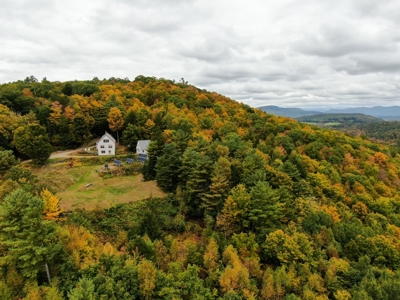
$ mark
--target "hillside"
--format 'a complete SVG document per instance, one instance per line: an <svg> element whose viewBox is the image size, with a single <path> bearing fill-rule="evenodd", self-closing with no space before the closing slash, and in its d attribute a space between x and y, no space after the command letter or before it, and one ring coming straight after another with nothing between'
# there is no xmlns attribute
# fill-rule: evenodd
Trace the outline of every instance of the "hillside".
<svg viewBox="0 0 400 300"><path fill-rule="evenodd" d="M161 78L139 76L133 81L115 78L101 80L58 82L27 80L0 85L0 141L3 149L0 153L1 182L0 187L0 299L109 299L398 299L400 284L400 149L328 129L265 113L216 93ZM120 136L121 143L133 150L138 139L151 139L149 158L140 168L146 181L155 180L166 197L149 197L129 202L129 193L138 196L128 184L131 169L107 173L106 183L115 183L115 193L123 189L125 203L114 204L110 208L78 209L63 215L58 207L71 193L57 193L57 188L34 174L46 169L47 158L53 148L74 148L102 134L106 130ZM32 157L33 165L19 164L14 155ZM76 169L73 162L66 165L66 182ZM77 186L70 183L71 189L80 189L85 180L79 177ZM97 178L95 173L84 170L86 178ZM104 191L114 192L113 187L104 183ZM48 284L47 266L52 284ZM83 196L96 192L88 189Z"/></svg>
<svg viewBox="0 0 400 300"><path fill-rule="evenodd" d="M313 111L307 111L302 109L296 108L284 108L276 106L273 106L269 105L271 106L267 106L257 107L260 109L265 112L279 116L294 118L311 115L318 114L321 112Z"/></svg>
<svg viewBox="0 0 400 300"><path fill-rule="evenodd" d="M400 121L386 121L384 122L359 124L361 125L357 126L352 130L350 128L350 132L357 135L364 135L374 140L384 142L395 145L400 146Z"/></svg>
<svg viewBox="0 0 400 300"><path fill-rule="evenodd" d="M357 125L361 124L372 123L383 121L382 119L371 116L366 115L357 113L334 113L330 114L319 114L295 118L300 122L314 123L316 125L328 127L345 127Z"/></svg>

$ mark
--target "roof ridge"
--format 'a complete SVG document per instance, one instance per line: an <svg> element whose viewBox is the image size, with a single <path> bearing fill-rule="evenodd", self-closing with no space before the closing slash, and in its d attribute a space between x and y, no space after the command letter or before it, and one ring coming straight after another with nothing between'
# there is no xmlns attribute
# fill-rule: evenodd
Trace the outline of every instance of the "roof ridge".
<svg viewBox="0 0 400 300"><path fill-rule="evenodd" d="M110 138L113 142L116 142L115 138L109 133L106 131L105 130L105 134L100 138L100 140L104 138L102 137L106 137L105 136Z"/></svg>

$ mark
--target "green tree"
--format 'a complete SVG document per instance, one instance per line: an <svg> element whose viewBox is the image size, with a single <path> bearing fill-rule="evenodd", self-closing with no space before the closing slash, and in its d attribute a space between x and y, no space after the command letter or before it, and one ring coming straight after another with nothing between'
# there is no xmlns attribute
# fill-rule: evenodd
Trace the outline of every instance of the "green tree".
<svg viewBox="0 0 400 300"><path fill-rule="evenodd" d="M248 154L245 159L242 166L243 166L243 172L241 178L241 182L245 184L247 188L250 188L260 181L265 181L266 175L265 169L263 166L263 162L259 156L254 152L253 152L249 154Z"/></svg>
<svg viewBox="0 0 400 300"><path fill-rule="evenodd" d="M131 124L129 123L125 129L122 134L122 143L127 146L130 151L135 151L138 140L141 135L141 131L139 127L133 124Z"/></svg>
<svg viewBox="0 0 400 300"><path fill-rule="evenodd" d="M188 206L191 210L194 215L199 215L203 212L198 208L201 208L202 200L205 194L209 191L210 181L210 176L212 165L212 161L207 155L203 155L197 152L196 151L195 160L191 162L192 166L191 170L190 170L186 184L186 188L189 194L188 203L187 201ZM182 166L185 162L183 160Z"/></svg>
<svg viewBox="0 0 400 300"><path fill-rule="evenodd" d="M176 285L179 289L180 297L185 300L196 299L215 299L212 294L208 288L204 287L204 283L202 279L200 279L198 275L199 271L197 265L188 265L187 270L178 274L178 279Z"/></svg>
<svg viewBox="0 0 400 300"><path fill-rule="evenodd" d="M6 250L6 255L0 258L0 265L8 267L16 266L20 270L22 275L27 278L35 279L39 272L44 272L44 265L50 262L59 249L58 244L54 242L55 228L52 222L42 220L43 208L43 201L39 198L34 196L22 189L18 189L4 199L3 203L0 206L0 242Z"/></svg>
<svg viewBox="0 0 400 300"><path fill-rule="evenodd" d="M81 278L78 283L77 286L68 293L68 296L69 300L94 300L95 298L95 287L92 280L87 278Z"/></svg>
<svg viewBox="0 0 400 300"><path fill-rule="evenodd" d="M82 115L78 115L73 119L72 130L75 142L79 145L81 145L89 141L92 137L92 135L90 131L94 124L94 119L91 117L86 117Z"/></svg>
<svg viewBox="0 0 400 300"><path fill-rule="evenodd" d="M5 151L0 151L0 172L3 172L8 170L12 167L18 163L18 161L13 154L14 153L10 150L3 150Z"/></svg>
<svg viewBox="0 0 400 300"><path fill-rule="evenodd" d="M11 180L18 183L22 186L27 186L30 188L34 187L38 181L37 177L31 172L31 170L24 168L18 165L16 165L7 171L3 178L4 181L9 180Z"/></svg>
<svg viewBox="0 0 400 300"><path fill-rule="evenodd" d="M144 164L142 171L144 179L147 180L154 180L156 177L156 169L155 167L157 163L158 157L162 156L162 151L164 144L163 140L158 136L153 140L152 140L148 147L147 151L148 153L148 158Z"/></svg>
<svg viewBox="0 0 400 300"><path fill-rule="evenodd" d="M279 202L279 196L276 191L271 188L268 183L264 182L258 182L251 190L250 194L251 198L251 202L249 212L249 219L251 223L253 230L260 230L264 228L275 228L279 223L282 216L282 210L283 204Z"/></svg>
<svg viewBox="0 0 400 300"><path fill-rule="evenodd" d="M43 164L49 157L52 151L52 149L49 138L44 127L38 124L33 123L25 126L17 128L14 133L14 138L13 142L17 150L21 153L29 157L36 163Z"/></svg>
<svg viewBox="0 0 400 300"><path fill-rule="evenodd" d="M158 186L165 192L174 192L178 184L178 179L179 169L181 164L180 159L180 154L178 150L174 144L168 144L164 146L164 147L162 156L158 158L157 163L155 168L156 170L156 178Z"/></svg>

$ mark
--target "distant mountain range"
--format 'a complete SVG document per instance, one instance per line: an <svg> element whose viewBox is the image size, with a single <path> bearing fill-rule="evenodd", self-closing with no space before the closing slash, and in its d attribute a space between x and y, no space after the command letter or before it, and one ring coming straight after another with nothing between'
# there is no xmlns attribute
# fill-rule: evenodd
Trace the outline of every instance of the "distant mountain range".
<svg viewBox="0 0 400 300"><path fill-rule="evenodd" d="M275 106L263 106L258 108L264 111L275 115L296 118L318 114L344 113L352 113L363 114L372 116L386 120L400 120L400 106L393 106L387 107L377 106L369 108L365 107L361 107L342 109L330 109L326 111L309 111L297 108L283 108Z"/></svg>
<svg viewBox="0 0 400 300"><path fill-rule="evenodd" d="M321 112L315 111L307 111L302 109L296 108L284 108L276 106L263 106L258 108L262 110L265 112L279 116L294 118L295 118L317 114L321 114Z"/></svg>

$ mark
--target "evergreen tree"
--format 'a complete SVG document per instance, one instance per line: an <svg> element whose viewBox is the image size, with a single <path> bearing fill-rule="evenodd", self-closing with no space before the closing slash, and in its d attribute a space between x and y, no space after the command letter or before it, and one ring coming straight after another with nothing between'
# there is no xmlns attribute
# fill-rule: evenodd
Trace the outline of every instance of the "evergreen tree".
<svg viewBox="0 0 400 300"><path fill-rule="evenodd" d="M83 278L81 279L80 279L77 285L74 289L72 289L68 295L68 299L73 300L94 300L95 298L95 287L92 280L87 278Z"/></svg>
<svg viewBox="0 0 400 300"><path fill-rule="evenodd" d="M186 184L186 188L190 196L188 200L188 206L195 215L199 215L203 212L198 208L201 208L202 199L204 195L208 193L210 184L210 175L212 166L212 162L210 158L206 155L202 155L198 152L193 162L193 167L190 172Z"/></svg>
<svg viewBox="0 0 400 300"><path fill-rule="evenodd" d="M165 192L174 192L178 184L178 179L179 169L181 164L180 159L180 154L178 150L174 144L168 144L164 146L163 155L157 159L157 163L155 168L156 170L156 178L158 186Z"/></svg>
<svg viewBox="0 0 400 300"><path fill-rule="evenodd" d="M0 264L7 267L16 267L20 270L22 275L27 278L35 279L39 272L44 272L44 265L50 262L59 249L58 244L54 242L55 228L52 222L42 221L43 207L43 201L39 198L34 196L22 189L18 189L4 199L0 207L0 242L6 250L6 255L0 258Z"/></svg>
<svg viewBox="0 0 400 300"><path fill-rule="evenodd" d="M144 164L142 171L144 179L147 180L154 180L156 177L156 168L157 160L162 154L162 150L164 146L164 142L160 133L156 133L152 141L149 145L147 150L148 154L148 158Z"/></svg>
<svg viewBox="0 0 400 300"><path fill-rule="evenodd" d="M75 142L79 145L81 145L89 141L92 137L92 135L90 131L93 126L94 122L91 120L87 120L92 117L88 117L86 119L83 115L79 115L74 118L73 123L73 130L72 130L74 137Z"/></svg>
<svg viewBox="0 0 400 300"><path fill-rule="evenodd" d="M279 202L279 195L270 187L268 183L264 182L258 182L251 190L250 194L251 196L251 201L249 213L249 219L252 225L252 229L259 231L265 228L275 228L278 223L282 217L282 210L283 204Z"/></svg>
<svg viewBox="0 0 400 300"><path fill-rule="evenodd" d="M251 152L251 153L247 155L242 165L243 167L243 172L241 178L241 182L245 184L247 188L250 188L255 185L260 181L265 181L266 175L265 169L263 166L263 162L259 156L254 152Z"/></svg>
<svg viewBox="0 0 400 300"><path fill-rule="evenodd" d="M139 127L133 124L129 123L125 129L122 134L122 139L121 137L122 144L126 145L130 151L135 151L137 143L139 139L139 136L141 136L141 131Z"/></svg>

